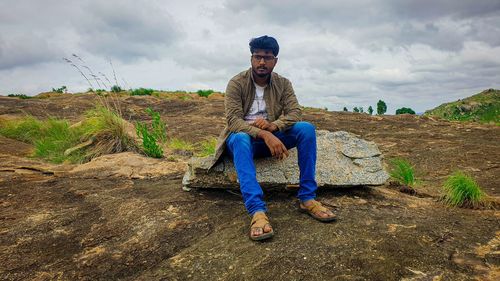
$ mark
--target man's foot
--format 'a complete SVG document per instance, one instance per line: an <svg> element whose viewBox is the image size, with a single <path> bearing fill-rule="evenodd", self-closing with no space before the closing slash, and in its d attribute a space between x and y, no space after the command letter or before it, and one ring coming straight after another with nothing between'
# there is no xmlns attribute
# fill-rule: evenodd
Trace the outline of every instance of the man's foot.
<svg viewBox="0 0 500 281"><path fill-rule="evenodd" d="M335 221L337 217L336 216L332 211L325 207L319 202L313 199L300 203L299 208L302 212L304 212L308 214L317 220L324 222L328 222Z"/></svg>
<svg viewBox="0 0 500 281"><path fill-rule="evenodd" d="M273 230L269 222L269 220L265 213L260 211L255 213L254 214L251 223L251 227L249 236L251 240L257 241L266 239L271 238L274 234Z"/></svg>

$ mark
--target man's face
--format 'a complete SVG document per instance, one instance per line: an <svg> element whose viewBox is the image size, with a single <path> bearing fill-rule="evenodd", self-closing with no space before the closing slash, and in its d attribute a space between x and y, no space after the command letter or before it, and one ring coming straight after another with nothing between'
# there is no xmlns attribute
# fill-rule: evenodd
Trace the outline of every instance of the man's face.
<svg viewBox="0 0 500 281"><path fill-rule="evenodd" d="M271 74L276 64L278 59L273 54L271 50L257 49L252 55L251 59L252 71L254 74L260 77L265 77Z"/></svg>

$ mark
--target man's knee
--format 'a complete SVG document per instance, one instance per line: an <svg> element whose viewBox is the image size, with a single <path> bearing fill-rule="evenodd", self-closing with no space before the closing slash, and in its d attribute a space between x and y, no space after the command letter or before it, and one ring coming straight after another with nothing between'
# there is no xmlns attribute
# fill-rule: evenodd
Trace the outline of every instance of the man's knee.
<svg viewBox="0 0 500 281"><path fill-rule="evenodd" d="M299 131L306 134L315 134L315 126L308 122L302 121L298 122L297 122L294 124L294 128Z"/></svg>
<svg viewBox="0 0 500 281"><path fill-rule="evenodd" d="M251 138L249 134L243 132L239 132L237 133L233 133L231 134L229 139L228 140L228 144L232 147L240 147L238 146L250 147L251 142Z"/></svg>

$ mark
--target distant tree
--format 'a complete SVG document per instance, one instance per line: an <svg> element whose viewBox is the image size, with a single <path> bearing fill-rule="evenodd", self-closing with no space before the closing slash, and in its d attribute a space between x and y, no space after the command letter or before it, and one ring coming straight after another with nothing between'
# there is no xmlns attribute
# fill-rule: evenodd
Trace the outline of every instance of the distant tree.
<svg viewBox="0 0 500 281"><path fill-rule="evenodd" d="M358 108L359 107L354 107L353 110L353 112L358 112L359 113L360 112Z"/></svg>
<svg viewBox="0 0 500 281"><path fill-rule="evenodd" d="M369 114L372 115L374 110L373 110L372 106L369 106L368 111Z"/></svg>
<svg viewBox="0 0 500 281"><path fill-rule="evenodd" d="M67 93L67 88L66 86L62 86L62 87L55 89L57 88L52 88L52 92L63 93Z"/></svg>
<svg viewBox="0 0 500 281"><path fill-rule="evenodd" d="M345 106L343 109L343 111L348 112L348 110Z"/></svg>
<svg viewBox="0 0 500 281"><path fill-rule="evenodd" d="M111 91L115 93L121 92L122 90L122 88L121 87L117 85L113 85L111 88Z"/></svg>
<svg viewBox="0 0 500 281"><path fill-rule="evenodd" d="M401 108L396 110L396 115L403 114L411 114L415 115L416 114L415 111L410 108L403 107Z"/></svg>
<svg viewBox="0 0 500 281"><path fill-rule="evenodd" d="M360 113L364 113L364 111L363 107L359 107L359 111Z"/></svg>
<svg viewBox="0 0 500 281"><path fill-rule="evenodd" d="M377 114L379 115L383 115L387 110L387 106L385 102L381 100L380 99L377 103Z"/></svg>

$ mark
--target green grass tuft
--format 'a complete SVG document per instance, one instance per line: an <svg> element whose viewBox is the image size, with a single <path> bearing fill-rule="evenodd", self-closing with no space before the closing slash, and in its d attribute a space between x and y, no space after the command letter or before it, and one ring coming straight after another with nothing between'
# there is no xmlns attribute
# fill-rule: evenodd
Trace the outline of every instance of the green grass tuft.
<svg viewBox="0 0 500 281"><path fill-rule="evenodd" d="M416 182L414 170L413 166L405 159L400 158L396 158L390 161L391 167L389 173L392 178L397 181L401 184L409 187L414 189Z"/></svg>
<svg viewBox="0 0 500 281"><path fill-rule="evenodd" d="M452 206L463 207L477 207L481 204L484 197L485 196L480 187L471 176L468 175L461 171L455 171L452 175L448 177L443 186L444 190L445 190L444 201L448 204Z"/></svg>

